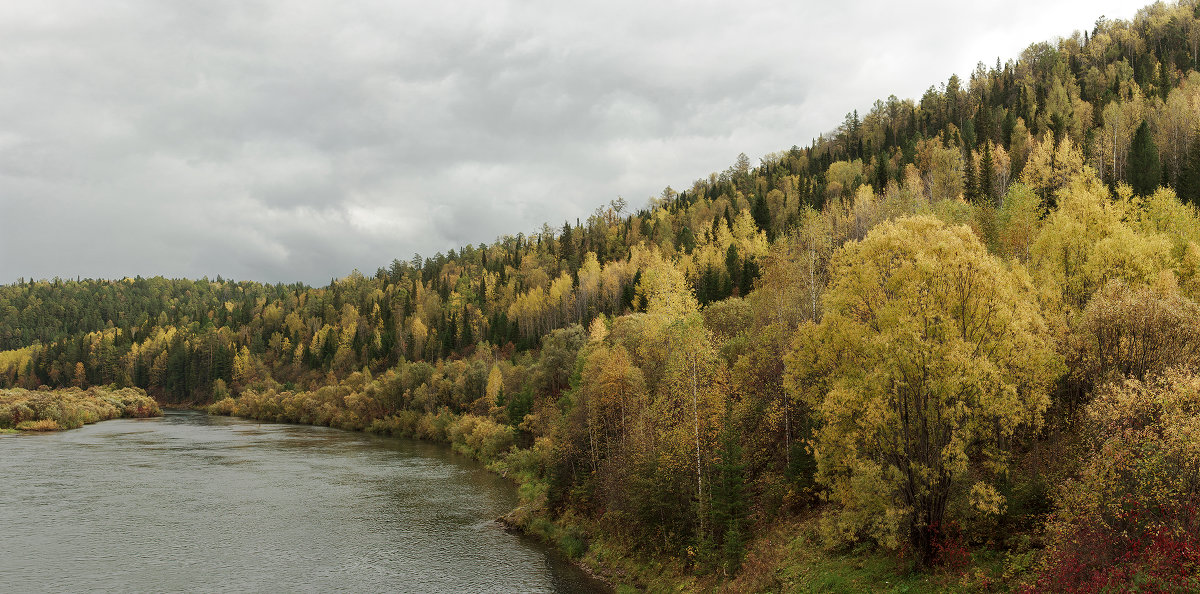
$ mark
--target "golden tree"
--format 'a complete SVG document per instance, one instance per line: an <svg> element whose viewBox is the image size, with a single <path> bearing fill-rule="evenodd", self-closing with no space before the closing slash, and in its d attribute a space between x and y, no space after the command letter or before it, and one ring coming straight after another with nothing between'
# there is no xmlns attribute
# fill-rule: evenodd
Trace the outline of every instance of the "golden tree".
<svg viewBox="0 0 1200 594"><path fill-rule="evenodd" d="M819 426L812 441L818 464L817 476L836 508L823 525L827 536L837 543L869 538L892 548L907 539L923 564L934 562L937 531L947 518L947 508L972 506L984 513L997 513L1004 501L988 479L1003 473L1007 460L1004 445L1019 426L1038 426L1049 401L1047 388L1062 368L1034 298L1029 276L992 256L966 226L948 227L936 219L922 216L882 223L862 241L849 243L835 254L831 267L831 285L824 299L825 313L820 323L801 326L787 360L789 389L806 400Z"/></svg>

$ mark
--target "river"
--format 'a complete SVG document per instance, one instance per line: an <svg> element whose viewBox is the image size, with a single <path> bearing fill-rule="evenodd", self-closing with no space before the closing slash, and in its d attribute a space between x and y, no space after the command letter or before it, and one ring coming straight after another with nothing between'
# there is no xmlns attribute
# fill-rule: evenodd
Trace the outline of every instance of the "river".
<svg viewBox="0 0 1200 594"><path fill-rule="evenodd" d="M493 521L516 505L514 485L440 444L379 437L318 427L260 423L187 411L168 411L163 418L110 420L67 432L0 436L0 591L125 591L578 592L605 591L557 553L529 539L505 531Z"/></svg>

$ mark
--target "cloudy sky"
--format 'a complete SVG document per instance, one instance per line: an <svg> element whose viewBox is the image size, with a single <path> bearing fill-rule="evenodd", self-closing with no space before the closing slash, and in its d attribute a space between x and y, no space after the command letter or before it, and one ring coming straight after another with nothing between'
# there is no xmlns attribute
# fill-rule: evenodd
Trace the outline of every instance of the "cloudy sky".
<svg viewBox="0 0 1200 594"><path fill-rule="evenodd" d="M245 0L17 0L0 3L0 284L23 278L152 276L228 278L323 284L356 268L368 273L418 252L425 255L581 218L619 195L639 207L669 184L678 189L730 165L741 151L752 158L802 144L835 127L852 108L865 112L877 97L916 97L953 74L1014 57L1028 44L1091 27L1098 16L1131 19L1142 2L1110 0L915 1L698 1L684 2L460 0L456 2Z"/></svg>

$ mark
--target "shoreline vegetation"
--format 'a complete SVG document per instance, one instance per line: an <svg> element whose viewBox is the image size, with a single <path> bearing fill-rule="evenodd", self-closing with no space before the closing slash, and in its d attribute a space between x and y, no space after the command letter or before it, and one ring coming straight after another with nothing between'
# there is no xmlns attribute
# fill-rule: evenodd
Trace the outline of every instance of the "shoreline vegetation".
<svg viewBox="0 0 1200 594"><path fill-rule="evenodd" d="M578 527L551 520L545 512L545 485L539 484L531 466L538 463L532 459L539 454L516 448L517 434L513 427L471 413L455 414L444 408L435 413L410 411L386 415L378 408L355 411L343 406L348 402L361 402L360 398L346 399L346 390L327 387L311 392L247 391L239 397L228 396L200 410L213 415L231 416L267 422L294 423L329 427L343 430L364 432L383 436L408 438L447 444L455 452L485 464L488 469L516 484L519 501L517 507L496 520L501 525L554 546L589 575L619 592L622 583L599 560L582 558L586 547ZM357 374L348 383L359 388L364 378Z"/></svg>
<svg viewBox="0 0 1200 594"><path fill-rule="evenodd" d="M0 431L11 432L29 431L39 432L75 429L84 425L117 418L143 418L161 416L162 411L158 403L139 388L126 388L92 387L85 390L74 387L60 390L28 390L17 388L0 390Z"/></svg>
<svg viewBox="0 0 1200 594"><path fill-rule="evenodd" d="M780 518L776 524L763 527L763 533L748 538L746 560L736 575L718 574L700 575L683 560L644 554L635 543L607 534L603 525L575 513L553 515L548 505L545 473L553 455L549 441L542 438L522 449L518 429L472 413L455 414L445 407L435 412L404 410L389 414L370 400L396 378L391 372L375 380L365 373L354 374L343 383L310 391L247 390L240 397L228 396L200 410L215 415L232 416L259 421L316 425L351 431L445 443L457 453L481 462L516 485L519 501L514 509L496 520L503 526L554 546L581 569L616 592L757 592L761 591L826 592L991 591L1014 571L1011 556L984 548L973 551L970 563L961 559L954 566L930 573L915 572L911 561L867 546L833 552L823 544L819 523L822 507L800 515Z"/></svg>
<svg viewBox="0 0 1200 594"><path fill-rule="evenodd" d="M349 378L350 387L325 387L312 392L247 391L239 397L228 396L202 409L209 414L238 417L261 421L315 425L392 437L403 437L447 444L457 453L481 462L490 470L513 482L516 486L519 500L517 507L496 520L504 527L535 538L553 546L588 574L618 592L638 588L628 584L646 584L650 575L639 570L631 574L629 564L635 558L629 550L620 570L606 565L614 560L585 556L588 545L578 518L552 519L546 512L545 484L537 479L537 466L547 461L538 459L549 453L534 446L531 450L516 449L517 433L512 427L472 413L456 414L444 408L436 412L401 411L395 414L380 414L382 409L352 410L344 405L349 402L361 402L361 398L346 399L346 389L361 388L362 376ZM683 578L684 572L667 574L674 579Z"/></svg>

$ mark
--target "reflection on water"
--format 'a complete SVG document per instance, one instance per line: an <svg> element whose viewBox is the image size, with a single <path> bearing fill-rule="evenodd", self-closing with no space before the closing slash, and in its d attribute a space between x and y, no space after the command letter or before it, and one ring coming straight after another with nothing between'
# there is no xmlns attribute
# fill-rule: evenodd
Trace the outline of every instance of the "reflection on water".
<svg viewBox="0 0 1200 594"><path fill-rule="evenodd" d="M600 587L556 554L500 528L492 521L516 505L513 485L438 444L375 437L323 428L258 423L185 411L168 411L162 419L112 420L61 433L0 436L0 590L178 591L251 590L283 591L550 592L600 591Z"/></svg>

